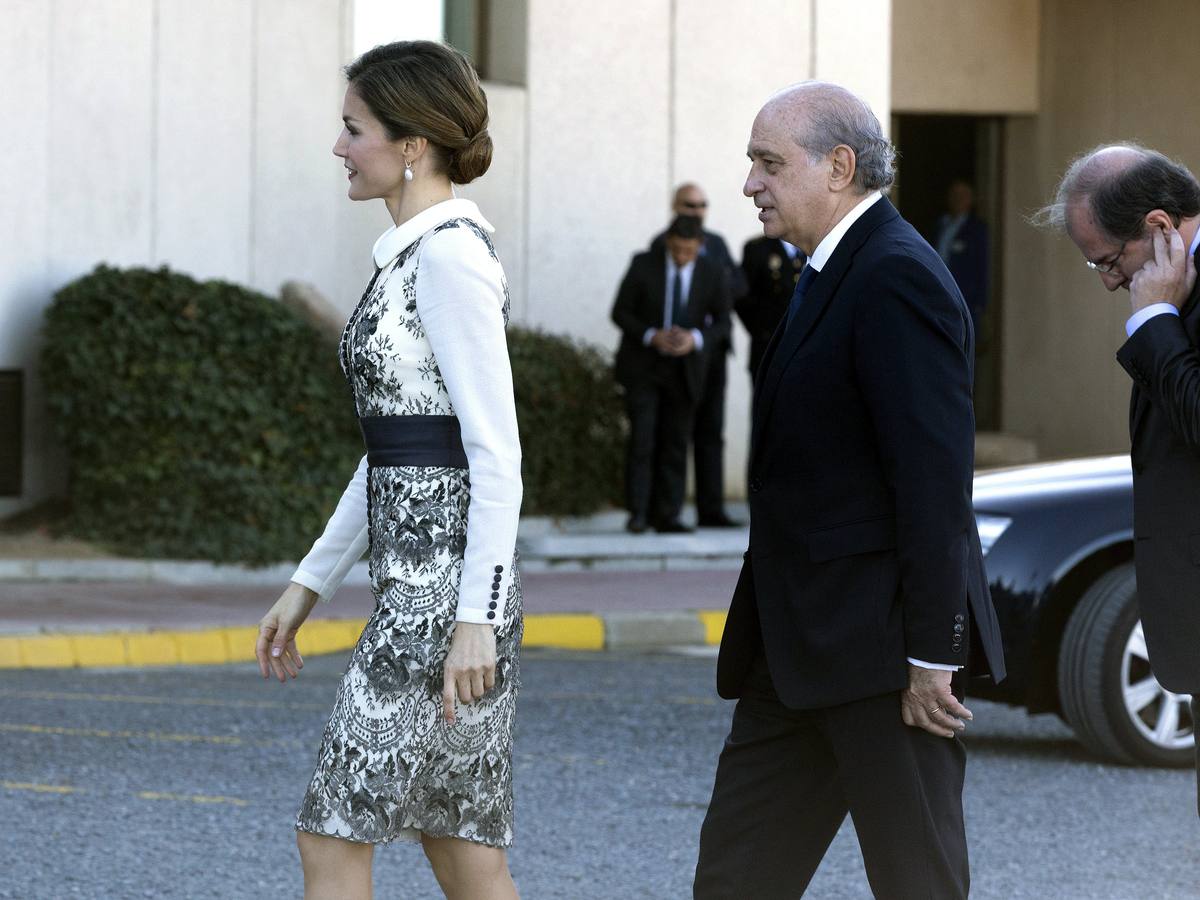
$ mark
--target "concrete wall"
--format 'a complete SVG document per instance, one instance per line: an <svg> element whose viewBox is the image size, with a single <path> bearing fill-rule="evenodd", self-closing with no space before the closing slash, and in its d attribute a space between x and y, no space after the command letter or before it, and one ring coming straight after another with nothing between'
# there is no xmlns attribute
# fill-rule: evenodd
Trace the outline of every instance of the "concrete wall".
<svg viewBox="0 0 1200 900"><path fill-rule="evenodd" d="M351 58L353 0L60 0L8 0L0 11L0 112L21 128L22 140L4 144L0 188L0 366L28 371L26 494L15 501L0 499L0 516L60 489L62 467L43 416L35 376L41 313L55 289L102 261L122 265L169 265L200 277L222 277L274 293L284 279L309 280L348 313L370 274L369 247L389 222L382 203L349 203L341 165L332 156L344 86L339 68ZM745 0L736 21L753 25L753 38L731 40L729 8L715 0L614 0L603 5L527 0L524 25L507 20L506 47L525 44L527 54L508 73L525 85L487 84L496 152L492 171L460 193L476 199L497 229L496 241L509 276L516 320L575 335L611 349L618 341L608 310L630 257L666 224L671 188L683 179L700 181L711 197L709 226L725 235L737 255L744 240L759 233L750 201L740 195L747 168L744 152L753 115L773 90L810 76L837 80L865 94L885 124L889 114L891 0L862 0L851 15L836 0ZM738 328L728 407L727 482L734 495L742 489L749 410L745 336Z"/></svg>
<svg viewBox="0 0 1200 900"><path fill-rule="evenodd" d="M16 137L4 142L0 181L0 366L27 371L25 493L17 499L0 499L0 516L62 489L62 465L45 419L36 372L43 309L56 289L102 262L120 265L168 265L201 277L223 277L274 293L285 278L304 278L351 306L369 269L368 250L355 232L379 233L378 214L344 201L345 181L330 150L340 128L341 67L347 57L346 0L219 0L202 4L168 0L8 0L0 11L0 111ZM342 242L347 233L355 233L353 253Z"/></svg>
<svg viewBox="0 0 1200 900"><path fill-rule="evenodd" d="M1034 113L1038 106L1038 65L1041 25L1039 11L1041 0L998 0L970 3L959 0L894 0L892 30L892 103L895 111L976 114Z"/></svg>
<svg viewBox="0 0 1200 900"><path fill-rule="evenodd" d="M856 2L852 17L836 0L747 0L738 5L736 21L753 30L753 39L732 40L729 6L716 0L619 0L605 4L568 4L551 0L531 0L528 7L527 115L528 199L523 320L549 329L571 333L614 349L619 335L608 318L613 298L632 254L643 249L668 220L671 191L679 181L697 180L710 196L707 227L725 235L737 257L744 241L761 233L750 201L740 193L749 167L744 153L754 115L772 92L796 81L817 77L839 81L866 96L886 126L889 119L890 73L890 0ZM737 326L726 412L726 484L730 496L742 493L748 436L750 384L745 371L748 348L745 333Z"/></svg>
<svg viewBox="0 0 1200 900"><path fill-rule="evenodd" d="M1006 430L1035 438L1043 456L1127 450L1129 379L1114 360L1129 310L1127 292L1106 294L1098 277L1084 267L1081 255L1066 238L1039 234L1021 219L1050 198L1062 170L1074 156L1101 142L1132 138L1166 152L1200 173L1200 121L1191 111L1192 79L1186 75L1195 34L1200 33L1200 6L1151 0L1139 6L1136 30L1112 28L1128 8L1118 0L1042 0L1040 115L1008 122L1006 143L1005 328L1003 419ZM1137 61L1161 61L1161 67L1138 69ZM1154 77L1163 66L1169 75Z"/></svg>

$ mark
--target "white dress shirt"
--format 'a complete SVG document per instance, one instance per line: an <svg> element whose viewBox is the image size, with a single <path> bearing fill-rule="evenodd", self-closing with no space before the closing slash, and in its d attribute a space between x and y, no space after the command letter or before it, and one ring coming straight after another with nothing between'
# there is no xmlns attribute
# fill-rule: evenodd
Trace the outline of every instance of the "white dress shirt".
<svg viewBox="0 0 1200 900"><path fill-rule="evenodd" d="M872 206L879 201L882 195L878 190L870 193L843 217L816 247L807 264L819 273L835 250L837 245L853 224ZM958 665L928 662L909 657L908 662L918 667L955 672L963 667Z"/></svg>
<svg viewBox="0 0 1200 900"><path fill-rule="evenodd" d="M682 309L686 309L687 303L690 296L692 279L695 268L695 259L681 267L677 266L669 251L666 254L666 277L664 297L664 311L662 320L666 329L677 323L672 322L673 290L675 274L679 271L682 293L680 304ZM703 335L699 329L693 328L691 332L695 343L695 351L700 351L703 347ZM649 328L643 336L643 344L649 347L657 328Z"/></svg>
<svg viewBox="0 0 1200 900"><path fill-rule="evenodd" d="M1168 302L1158 302L1149 305L1134 313L1126 322L1126 330L1128 338L1148 320L1160 314L1179 315L1179 310L1172 304ZM1189 255L1194 256L1200 243L1200 227L1193 238L1188 251Z"/></svg>

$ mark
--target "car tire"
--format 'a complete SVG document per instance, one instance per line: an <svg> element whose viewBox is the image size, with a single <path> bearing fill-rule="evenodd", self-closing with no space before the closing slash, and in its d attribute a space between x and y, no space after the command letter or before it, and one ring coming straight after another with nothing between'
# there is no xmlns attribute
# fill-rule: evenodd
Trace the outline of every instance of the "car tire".
<svg viewBox="0 0 1200 900"><path fill-rule="evenodd" d="M1146 657L1137 602L1136 581L1133 564L1125 564L1106 573L1084 593L1071 615L1063 635L1058 662L1059 692L1063 715L1082 743L1092 752L1120 763L1186 767L1194 763L1193 724L1186 696L1165 692L1153 677Z"/></svg>

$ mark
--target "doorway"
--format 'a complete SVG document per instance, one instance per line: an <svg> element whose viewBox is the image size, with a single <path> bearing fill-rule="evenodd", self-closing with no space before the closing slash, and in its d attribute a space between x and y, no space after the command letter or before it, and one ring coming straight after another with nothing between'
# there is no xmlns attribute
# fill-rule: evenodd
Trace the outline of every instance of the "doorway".
<svg viewBox="0 0 1200 900"><path fill-rule="evenodd" d="M990 116L910 114L897 113L892 117L892 137L899 154L897 180L891 196L901 214L936 248L938 244L940 218L946 212L947 194L952 182L962 179L974 189L974 213L986 226L986 264L983 312L976 330L975 393L976 428L980 431L1001 431L1000 408L1002 330L1001 241L1004 225L1002 216L1003 118Z"/></svg>

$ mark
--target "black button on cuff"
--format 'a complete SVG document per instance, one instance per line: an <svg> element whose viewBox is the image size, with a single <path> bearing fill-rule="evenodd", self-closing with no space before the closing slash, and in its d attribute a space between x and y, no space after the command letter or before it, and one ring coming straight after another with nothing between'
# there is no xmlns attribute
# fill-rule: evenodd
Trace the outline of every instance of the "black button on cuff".
<svg viewBox="0 0 1200 900"><path fill-rule="evenodd" d="M487 614L487 618L490 620L494 620L497 614L493 611L489 611Z"/></svg>
<svg viewBox="0 0 1200 900"><path fill-rule="evenodd" d="M957 644L952 647L952 652L956 653L960 653L962 648L960 644ZM488 614L491 615L493 614Z"/></svg>
<svg viewBox="0 0 1200 900"><path fill-rule="evenodd" d="M503 571L503 566L497 565L493 571L497 574L501 574Z"/></svg>
<svg viewBox="0 0 1200 900"><path fill-rule="evenodd" d="M955 623L960 623L964 622L964 616L961 614L957 614L954 618Z"/></svg>
<svg viewBox="0 0 1200 900"><path fill-rule="evenodd" d="M497 608L497 602L493 601L489 603L489 609L494 610Z"/></svg>
<svg viewBox="0 0 1200 900"><path fill-rule="evenodd" d="M492 592L491 595L492 600L498 600L499 596L499 592Z"/></svg>

